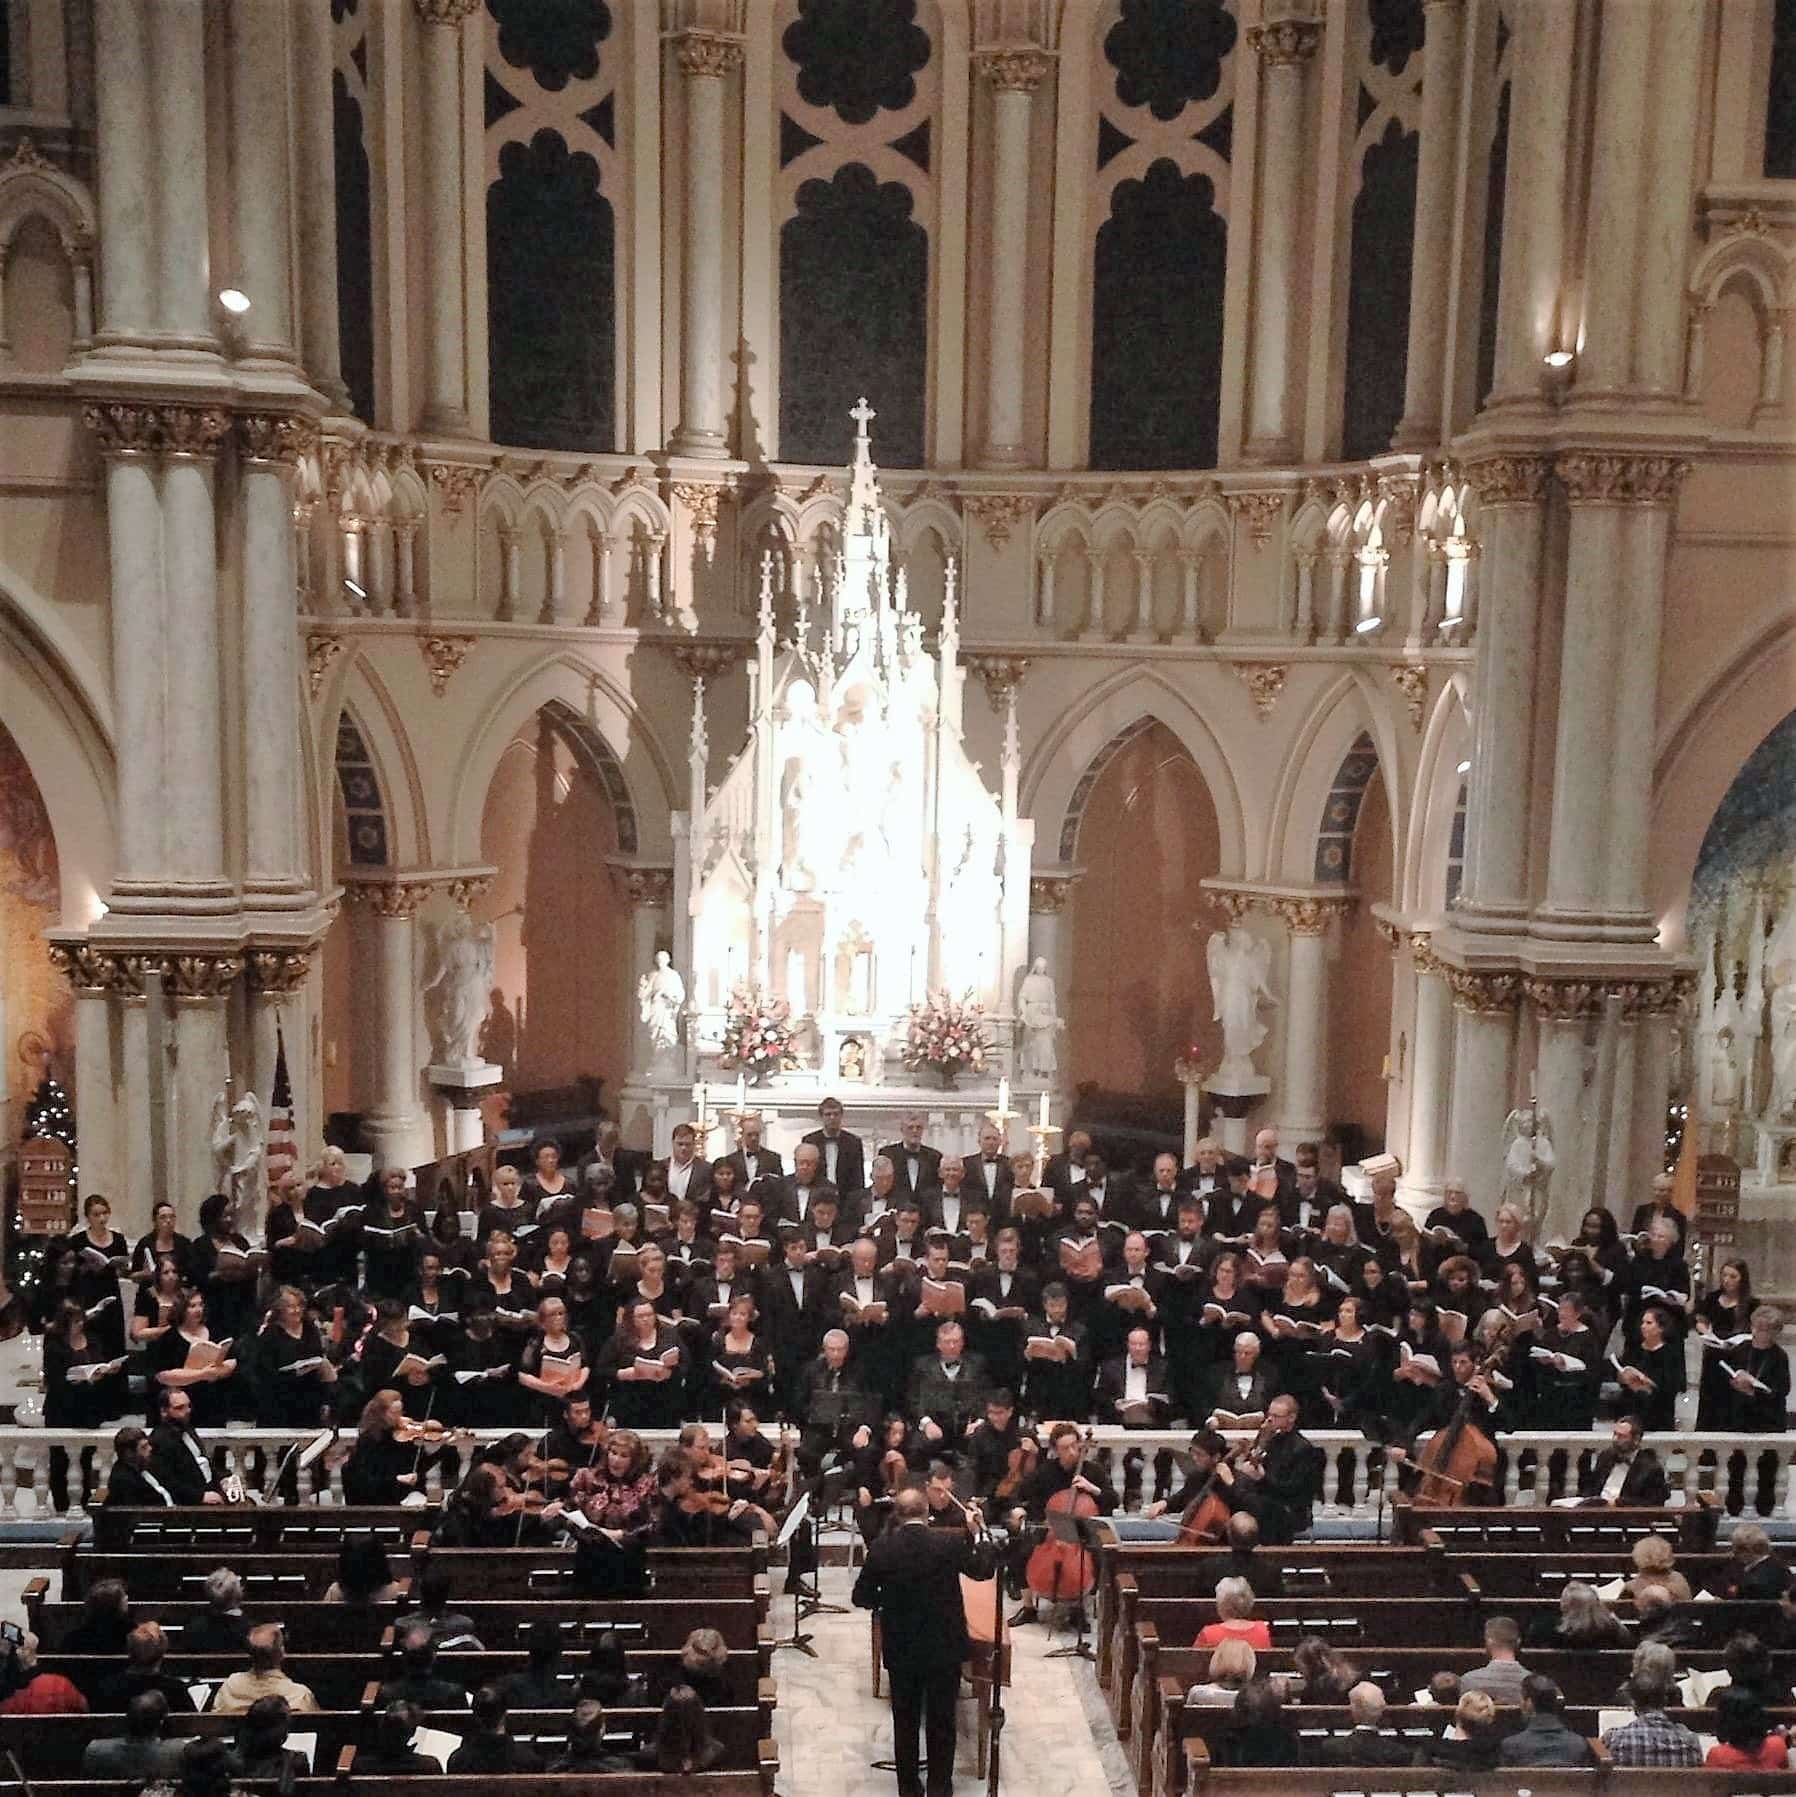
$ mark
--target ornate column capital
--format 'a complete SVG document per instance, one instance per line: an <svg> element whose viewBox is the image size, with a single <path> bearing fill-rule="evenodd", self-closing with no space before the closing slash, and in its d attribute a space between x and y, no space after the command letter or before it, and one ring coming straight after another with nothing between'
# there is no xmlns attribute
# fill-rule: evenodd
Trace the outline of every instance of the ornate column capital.
<svg viewBox="0 0 1796 1797"><path fill-rule="evenodd" d="M649 866L613 863L620 873L630 904L647 908L665 908L672 904L674 889L674 875L671 867Z"/></svg>
<svg viewBox="0 0 1796 1797"><path fill-rule="evenodd" d="M742 40L719 33L699 30L688 30L674 37L677 67L682 75L691 78L724 78L739 67L743 59Z"/></svg>
<svg viewBox="0 0 1796 1797"><path fill-rule="evenodd" d="M1322 41L1322 26L1317 20L1281 19L1250 26L1246 34L1249 45L1268 68L1300 66L1313 56Z"/></svg>
<svg viewBox="0 0 1796 1797"><path fill-rule="evenodd" d="M739 658L741 645L726 642L684 640L675 643L671 650L673 662L689 679L709 681L725 676L733 670Z"/></svg>
<svg viewBox="0 0 1796 1797"><path fill-rule="evenodd" d="M482 0L413 0L421 22L428 26L432 25L457 28L482 5Z"/></svg>
<svg viewBox="0 0 1796 1797"><path fill-rule="evenodd" d="M167 955L160 960L164 991L178 1003L219 1002L227 997L244 968L244 958L238 953L191 952Z"/></svg>
<svg viewBox="0 0 1796 1797"><path fill-rule="evenodd" d="M708 553L715 545L720 503L733 484L729 481L679 481L671 485L671 496L686 509L695 543Z"/></svg>
<svg viewBox="0 0 1796 1797"><path fill-rule="evenodd" d="M1603 1009L1609 989L1601 980L1530 977L1524 980L1524 993L1530 1007L1542 1022L1561 1023L1576 1023L1599 1013Z"/></svg>
<svg viewBox="0 0 1796 1797"><path fill-rule="evenodd" d="M95 950L84 943L51 943L47 945L52 964L78 996L141 996L141 969L134 958L114 955Z"/></svg>
<svg viewBox="0 0 1796 1797"><path fill-rule="evenodd" d="M1419 734L1424 726L1428 694L1429 676L1427 667L1419 663L1403 663L1393 665L1390 670L1392 679L1404 696L1409 721L1413 730Z"/></svg>
<svg viewBox="0 0 1796 1797"><path fill-rule="evenodd" d="M1482 507L1488 509L1502 506L1540 504L1545 500L1548 478L1552 470L1550 457L1538 454L1498 453L1469 462L1464 470L1467 482L1477 490Z"/></svg>
<svg viewBox="0 0 1796 1797"><path fill-rule="evenodd" d="M1356 901L1350 894L1314 894L1268 896L1266 907L1269 912L1283 921L1293 935L1318 936L1325 933L1335 919L1349 915Z"/></svg>
<svg viewBox="0 0 1796 1797"><path fill-rule="evenodd" d="M965 510L980 524L988 545L995 550L1001 550L1009 541L1016 527L1025 520L1033 518L1037 503L1037 496L1029 493L988 493L967 494L964 500Z"/></svg>
<svg viewBox="0 0 1796 1797"><path fill-rule="evenodd" d="M1068 868L1031 873L1029 889L1029 908L1032 915L1059 916L1070 900L1074 888L1083 875L1083 868Z"/></svg>
<svg viewBox="0 0 1796 1797"><path fill-rule="evenodd" d="M427 877L408 878L402 875L371 879L349 878L343 888L346 902L384 920L402 920L414 918L430 894L432 883Z"/></svg>
<svg viewBox="0 0 1796 1797"><path fill-rule="evenodd" d="M83 405L83 424L97 437L101 453L108 458L159 455L189 458L213 457L231 430L231 415L220 407L186 404L143 405L119 401L103 400Z"/></svg>
<svg viewBox="0 0 1796 1797"><path fill-rule="evenodd" d="M1247 521L1249 538L1257 549L1264 549L1271 541L1275 525L1283 515L1287 494L1281 490L1267 491L1229 491L1221 495L1231 515L1238 520L1244 516Z"/></svg>
<svg viewBox="0 0 1796 1797"><path fill-rule="evenodd" d="M429 635L420 639L420 650L426 662L433 694L443 696L450 680L463 664L476 640L471 636Z"/></svg>
<svg viewBox="0 0 1796 1797"><path fill-rule="evenodd" d="M1518 1011L1523 994L1522 975L1513 971L1461 969L1442 963L1441 971L1448 983L1456 1007L1472 1015L1493 1016L1510 1015Z"/></svg>
<svg viewBox="0 0 1796 1797"><path fill-rule="evenodd" d="M1632 1023L1648 1023L1676 1020L1684 1014L1696 993L1696 974L1687 971L1673 974L1670 978L1658 981L1631 982L1622 992L1622 1020Z"/></svg>
<svg viewBox="0 0 1796 1797"><path fill-rule="evenodd" d="M342 636L327 632L311 632L306 639L307 674L310 696L315 701L320 697L324 683L331 669L343 653L346 645Z"/></svg>
<svg viewBox="0 0 1796 1797"><path fill-rule="evenodd" d="M310 971L311 951L302 949L252 949L245 955L245 973L249 987L257 995L267 1000L291 996L302 988Z"/></svg>
<svg viewBox="0 0 1796 1797"><path fill-rule="evenodd" d="M1690 470L1690 461L1675 455L1572 450L1557 455L1553 469L1572 504L1667 506L1675 501L1679 485Z"/></svg>
<svg viewBox="0 0 1796 1797"><path fill-rule="evenodd" d="M439 883L455 908L466 913L477 901L490 894L496 880L496 869L469 870L452 874Z"/></svg>
<svg viewBox="0 0 1796 1797"><path fill-rule="evenodd" d="M302 416L283 413L238 413L235 418L236 445L240 460L249 465L292 466L317 443L319 431L316 421Z"/></svg>
<svg viewBox="0 0 1796 1797"><path fill-rule="evenodd" d="M993 710L1001 713L1023 683L1031 663L1028 657L971 652L961 656L962 664L982 681Z"/></svg>
<svg viewBox="0 0 1796 1797"><path fill-rule="evenodd" d="M1234 671L1247 687L1258 717L1263 721L1269 717L1283 690L1288 669L1282 664L1248 663L1234 663Z"/></svg>
<svg viewBox="0 0 1796 1797"><path fill-rule="evenodd" d="M1047 52L1030 43L987 47L975 51L973 60L976 71L996 93L1012 92L1033 95L1050 70L1052 59Z"/></svg>

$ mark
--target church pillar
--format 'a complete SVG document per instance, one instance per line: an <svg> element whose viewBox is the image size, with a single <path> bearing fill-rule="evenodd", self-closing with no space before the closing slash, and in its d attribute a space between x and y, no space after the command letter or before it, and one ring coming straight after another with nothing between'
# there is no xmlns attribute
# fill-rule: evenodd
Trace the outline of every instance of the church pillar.
<svg viewBox="0 0 1796 1797"><path fill-rule="evenodd" d="M200 952L171 954L162 962L162 985L172 1064L168 1093L170 1104L167 1162L170 1187L185 1221L189 1208L217 1187L211 1143L213 1105L232 1077L235 1097L247 1089L247 1068L231 1068L227 1006L243 962L239 955Z"/></svg>
<svg viewBox="0 0 1796 1797"><path fill-rule="evenodd" d="M1030 44L984 49L974 58L978 71L992 90L993 139L991 173L992 209L989 263L985 438L978 464L987 467L1012 466L1024 461L1024 340L1027 317L1029 157L1032 98L1048 70L1048 56Z"/></svg>
<svg viewBox="0 0 1796 1797"><path fill-rule="evenodd" d="M156 329L165 347L217 352L212 324L211 259L209 255L204 14L201 0L158 0L150 10L150 34L156 86L156 180L153 188L159 301Z"/></svg>
<svg viewBox="0 0 1796 1797"><path fill-rule="evenodd" d="M101 344L141 342L153 328L156 316L151 237L151 182L158 165L152 137L151 98L152 70L148 52L147 9L140 0L96 0L94 15L97 131L99 250L101 261Z"/></svg>
<svg viewBox="0 0 1796 1797"><path fill-rule="evenodd" d="M1565 174L1569 160L1572 84L1579 9L1560 0L1518 0L1504 11L1516 36L1511 58L1511 146L1527 146L1527 154L1510 154L1506 166L1497 331L1491 405L1540 406L1543 359L1552 349L1572 347L1561 339L1561 287L1565 274Z"/></svg>
<svg viewBox="0 0 1796 1797"><path fill-rule="evenodd" d="M480 0L414 0L422 21L425 209L427 252L427 394L419 429L428 434L465 437L470 431L466 365L466 292L463 227L461 54L466 21L480 10Z"/></svg>
<svg viewBox="0 0 1796 1797"><path fill-rule="evenodd" d="M1432 447L1441 441L1444 352L1455 205L1464 0L1423 0L1425 27L1423 51L1422 113L1412 254L1404 410L1393 446L1410 450Z"/></svg>
<svg viewBox="0 0 1796 1797"><path fill-rule="evenodd" d="M377 1168L386 1164L411 1165L424 1158L425 1122L419 1102L419 1069L415 1038L417 991L414 964L415 918L430 890L426 883L391 878L350 882L345 897L365 910L373 974L369 1011L375 1053L376 1083L363 1128Z"/></svg>
<svg viewBox="0 0 1796 1797"><path fill-rule="evenodd" d="M653 968L657 948L672 948L671 906L673 897L674 875L671 867L644 866L613 862L622 874L631 909L631 960L630 985L633 994L636 982ZM640 1019L639 1008L632 1001L632 1015L635 1020L630 1066L633 1072L649 1069L653 1056L645 1023ZM686 979L690 970L681 966L675 969Z"/></svg>
<svg viewBox="0 0 1796 1797"><path fill-rule="evenodd" d="M1259 59L1262 82L1255 231L1247 457L1256 462L1283 463L1293 458L1296 441L1292 423L1292 299L1297 287L1296 265L1304 150L1304 69L1322 39L1322 24L1310 18L1273 18L1249 28L1248 41Z"/></svg>
<svg viewBox="0 0 1796 1797"><path fill-rule="evenodd" d="M229 18L231 95L231 224L234 258L228 280L248 295L253 303L244 320L249 356L292 364L295 350L292 298L293 249L290 212L292 188L288 157L289 42L286 24L304 10L268 9L258 0L236 0Z"/></svg>
<svg viewBox="0 0 1796 1797"><path fill-rule="evenodd" d="M349 397L341 375L337 272L333 67L330 11L325 7L300 6L293 13L296 106L294 112L296 155L299 338L305 371L333 412L348 413Z"/></svg>
<svg viewBox="0 0 1796 1797"><path fill-rule="evenodd" d="M1599 1197L1591 1190L1591 1143L1587 1126L1587 1084L1589 1020L1600 1006L1601 988L1587 982L1530 978L1524 988L1538 1027L1537 1065L1530 1078L1552 1142L1556 1163L1552 1186L1551 1212L1542 1234L1556 1234Z"/></svg>
<svg viewBox="0 0 1796 1797"><path fill-rule="evenodd" d="M682 313L681 420L669 447L685 456L722 457L728 453L723 374L722 244L724 232L723 172L725 147L724 107L726 79L743 63L742 42L707 31L686 31L675 38L676 63L681 76L684 117L684 197L681 270Z"/></svg>
<svg viewBox="0 0 1796 1797"><path fill-rule="evenodd" d="M1514 973L1446 969L1454 1001L1453 1081L1450 1093L1449 1166L1455 1176L1463 1179L1475 1205L1488 1213L1502 1191L1502 1125L1510 1107L1512 1059L1521 982Z"/></svg>
<svg viewBox="0 0 1796 1797"><path fill-rule="evenodd" d="M1290 1140L1319 1139L1326 1123L1327 977L1327 932L1333 919L1346 913L1352 900L1332 894L1270 898L1270 910L1284 921L1289 933L1288 990L1283 1014L1284 1060L1277 1107L1279 1132Z"/></svg>
<svg viewBox="0 0 1796 1797"><path fill-rule="evenodd" d="M118 1085L122 1095L122 1125L127 1148L122 1188L115 1202L115 1216L122 1228L147 1227L155 1203L165 1196L175 1202L184 1230L196 1225L199 1200L210 1186L195 1194L180 1193L171 1186L166 1155L166 1111L155 1102L161 1090L160 1071L152 1065L152 1055L163 1056L158 1004L153 1015L148 988L152 983L144 957L113 957L120 1008L119 1030L121 1067Z"/></svg>
<svg viewBox="0 0 1796 1797"><path fill-rule="evenodd" d="M1448 1174L1459 1170L1442 1164L1447 1138L1447 1099L1453 1084L1453 1014L1451 992L1440 964L1432 955L1429 935L1425 931L1409 936L1415 976L1415 1003L1409 1076L1410 1106L1405 1182L1414 1192L1437 1194Z"/></svg>
<svg viewBox="0 0 1796 1797"><path fill-rule="evenodd" d="M1654 1177L1664 1170L1667 1114L1671 1084L1674 1031L1690 992L1687 982L1673 980L1637 989L1626 1009L1634 1039L1631 1104L1627 1112L1618 1111L1617 1130L1626 1135L1627 1151L1623 1183L1608 1194L1615 1210L1644 1201Z"/></svg>
<svg viewBox="0 0 1796 1797"><path fill-rule="evenodd" d="M297 1153L302 1169L314 1150L316 1137L307 1130L312 1114L308 1044L308 987L315 956L311 950L253 950L246 957L246 980L249 997L249 1036L250 1080L265 1111L272 1099L279 1047L285 1045Z"/></svg>
<svg viewBox="0 0 1796 1797"><path fill-rule="evenodd" d="M113 958L97 955L78 944L52 942L49 953L61 973L68 979L73 994L75 1039L74 1102L79 1136L80 1198L96 1191L108 1195L120 1209L129 1192L123 1149L126 1133L119 1113L122 1082L116 1076L111 988L119 982L120 970Z"/></svg>

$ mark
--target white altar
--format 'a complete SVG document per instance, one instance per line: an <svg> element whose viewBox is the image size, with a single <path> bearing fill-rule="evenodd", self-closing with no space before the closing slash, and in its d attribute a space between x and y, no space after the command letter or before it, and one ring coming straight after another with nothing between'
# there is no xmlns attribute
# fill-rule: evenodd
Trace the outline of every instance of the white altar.
<svg viewBox="0 0 1796 1797"><path fill-rule="evenodd" d="M750 684L748 736L714 791L707 786L709 739L703 680L695 680L688 809L675 817L673 960L688 993L678 1065L642 1046L623 1097L626 1128L664 1152L673 1124L692 1115L697 1084L710 1084L713 1113L733 1100L738 1074L719 1062L732 990L742 984L790 1005L794 1064L753 1089L772 1146L785 1150L816 1122L816 1105L830 1093L840 1097L858 1134L895 1140L900 1115L917 1108L931 1116L932 1142L969 1145L1003 1075L1021 1092L1043 1084L1019 1075L1015 1042L1017 994L1027 970L1029 876L1034 824L1017 816L1018 736L1011 717L995 792L963 745L955 567L950 563L938 640L926 645L924 619L910 608L872 458L865 401L855 408L856 436L834 574L798 597L795 617L776 621L771 560L764 563ZM982 1074L962 1073L951 1092L931 1073L902 1065L909 1008L939 990L982 1002L994 1050Z"/></svg>

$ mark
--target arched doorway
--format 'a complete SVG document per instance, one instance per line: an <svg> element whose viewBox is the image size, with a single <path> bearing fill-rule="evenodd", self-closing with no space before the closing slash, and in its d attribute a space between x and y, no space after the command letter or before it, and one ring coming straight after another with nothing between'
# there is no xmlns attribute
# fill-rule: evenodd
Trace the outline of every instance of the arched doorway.
<svg viewBox="0 0 1796 1797"><path fill-rule="evenodd" d="M1221 1043L1210 1017L1203 932L1192 929L1203 913L1199 882L1220 870L1220 837L1214 801L1195 763L1171 731L1158 721L1144 720L1113 739L1078 784L1062 837L1062 857L1085 868L1072 902L1065 1060L1074 1090L1091 1094L1080 1106L1102 1115L1107 1094L1132 1101L1146 1096L1175 1118L1183 1097L1172 1071L1174 1061L1193 1044L1213 1062Z"/></svg>

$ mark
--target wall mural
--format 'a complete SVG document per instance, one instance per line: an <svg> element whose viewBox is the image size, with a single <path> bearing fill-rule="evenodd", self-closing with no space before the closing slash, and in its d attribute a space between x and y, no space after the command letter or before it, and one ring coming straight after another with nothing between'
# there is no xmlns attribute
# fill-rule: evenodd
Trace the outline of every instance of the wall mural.
<svg viewBox="0 0 1796 1797"><path fill-rule="evenodd" d="M66 1084L72 1077L72 994L52 966L42 934L57 923L60 907L60 880L57 850L43 798L29 767L11 735L0 724L0 1052L5 1058L5 1086L15 1101L27 1095L48 1066ZM5 1116L0 1122L10 1132L13 1117Z"/></svg>

